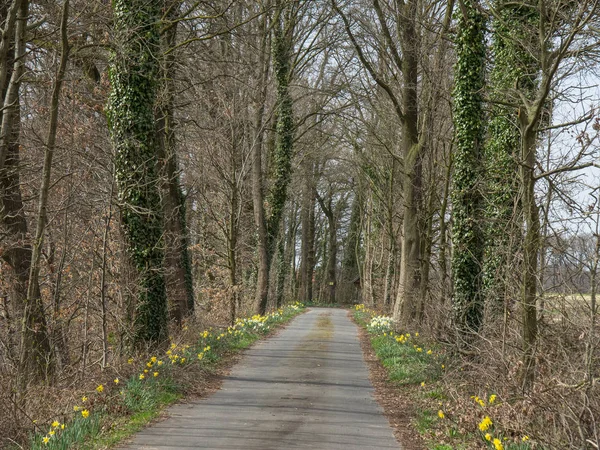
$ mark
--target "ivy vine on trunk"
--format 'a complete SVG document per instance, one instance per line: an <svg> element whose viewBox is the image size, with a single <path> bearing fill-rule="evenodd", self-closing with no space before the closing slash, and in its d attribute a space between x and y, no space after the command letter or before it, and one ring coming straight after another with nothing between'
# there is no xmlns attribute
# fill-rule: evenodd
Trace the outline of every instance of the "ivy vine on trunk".
<svg viewBox="0 0 600 450"><path fill-rule="evenodd" d="M160 38L159 25L161 11L160 2L141 0L113 0L115 39L120 45L113 57L110 72L111 91L107 109L111 135L116 152L115 159L115 169L123 227L132 264L137 273L138 281L134 323L134 340L135 344L147 343L154 344L167 338L167 303L163 267L164 251L162 239L164 229L160 195L160 182L156 163L159 147L154 118L154 107L158 91Z"/></svg>
<svg viewBox="0 0 600 450"><path fill-rule="evenodd" d="M482 203L481 180L481 165L483 136L484 132L482 91L485 85L484 70L485 53L484 34L484 18L480 11L478 1L464 0L459 2L459 13L456 42L457 61L455 67L455 79L453 112L456 142L456 150L454 156L453 189L452 193L453 219L452 237L453 241L452 269L454 282L454 293L453 297L454 317L461 344L468 340L470 335L478 330L482 322L483 308L481 289L481 263L483 255L483 234L481 224L481 207Z"/></svg>

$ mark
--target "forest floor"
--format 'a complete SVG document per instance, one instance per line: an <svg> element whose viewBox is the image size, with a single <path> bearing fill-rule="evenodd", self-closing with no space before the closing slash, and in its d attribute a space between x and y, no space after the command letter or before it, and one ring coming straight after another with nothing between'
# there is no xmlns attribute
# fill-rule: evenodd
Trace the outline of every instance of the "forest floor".
<svg viewBox="0 0 600 450"><path fill-rule="evenodd" d="M315 308L294 319L292 323L275 336L259 343L246 352L240 361L225 378L221 389L208 397L179 404L167 410L167 417L135 435L126 449L148 450L153 449L167 450L179 448L244 449L264 449L317 448L321 450L336 449L399 449L398 444L382 409L375 401L373 387L369 380L369 368L364 360L356 325L350 321L346 309Z"/></svg>

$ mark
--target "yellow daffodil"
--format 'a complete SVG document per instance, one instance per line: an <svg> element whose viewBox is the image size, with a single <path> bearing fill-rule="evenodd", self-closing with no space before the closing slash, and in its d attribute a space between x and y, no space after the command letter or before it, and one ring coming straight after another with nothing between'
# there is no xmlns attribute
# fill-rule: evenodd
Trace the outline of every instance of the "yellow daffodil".
<svg viewBox="0 0 600 450"><path fill-rule="evenodd" d="M154 377L158 377L159 373L160 372L154 372L153 375Z"/></svg>
<svg viewBox="0 0 600 450"><path fill-rule="evenodd" d="M483 432L488 430L488 429L493 423L489 416L485 416L479 424L478 426L481 431Z"/></svg>
<svg viewBox="0 0 600 450"><path fill-rule="evenodd" d="M129 358L127 362L129 363L127 364L131 364L135 361L134 360L133 358Z"/></svg>
<svg viewBox="0 0 600 450"><path fill-rule="evenodd" d="M45 436L42 440L43 444L46 445L47 445L50 439L48 436Z"/></svg>
<svg viewBox="0 0 600 450"><path fill-rule="evenodd" d="M48 433L48 435L53 436L54 436L55 432L54 430L50 430Z"/></svg>
<svg viewBox="0 0 600 450"><path fill-rule="evenodd" d="M142 380L146 377L145 376L144 374L140 374L139 377L140 380Z"/></svg>
<svg viewBox="0 0 600 450"><path fill-rule="evenodd" d="M89 411L87 409L83 409L85 410L81 411L81 414L83 418L88 418L89 416Z"/></svg>
<svg viewBox="0 0 600 450"><path fill-rule="evenodd" d="M60 425L61 430L64 430L65 428L65 424L64 423Z"/></svg>
<svg viewBox="0 0 600 450"><path fill-rule="evenodd" d="M497 397L496 394L492 394L489 398L489 404L494 404L495 401Z"/></svg>
<svg viewBox="0 0 600 450"><path fill-rule="evenodd" d="M87 396L83 396L82 398L82 402L86 402L88 399L88 397Z"/></svg>
<svg viewBox="0 0 600 450"><path fill-rule="evenodd" d="M155 356L151 357L150 361L153 363L156 363L157 362L157 358L158 357Z"/></svg>
<svg viewBox="0 0 600 450"><path fill-rule="evenodd" d="M202 360L204 355L203 353L199 353L198 356L198 360Z"/></svg>
<svg viewBox="0 0 600 450"><path fill-rule="evenodd" d="M431 349L427 351L427 354L430 355L432 354L432 350Z"/></svg>
<svg viewBox="0 0 600 450"><path fill-rule="evenodd" d="M490 433L486 433L485 436L484 436L487 441L491 441L492 439L492 437Z"/></svg>
<svg viewBox="0 0 600 450"><path fill-rule="evenodd" d="M115 384L119 384L120 380L119 382L119 378L115 378L114 381Z"/></svg>
<svg viewBox="0 0 600 450"><path fill-rule="evenodd" d="M500 439L496 438L493 440L493 444L495 448L495 450L504 450L504 447Z"/></svg>
<svg viewBox="0 0 600 450"><path fill-rule="evenodd" d="M522 437L522 441L525 442L529 440L529 437L526 435Z"/></svg>
<svg viewBox="0 0 600 450"><path fill-rule="evenodd" d="M157 361L157 364L159 367L163 365L163 361L162 360L158 360L160 361Z"/></svg>
<svg viewBox="0 0 600 450"><path fill-rule="evenodd" d="M57 421L53 421L51 425L54 428L56 428L61 424Z"/></svg>
<svg viewBox="0 0 600 450"><path fill-rule="evenodd" d="M438 416L440 419L444 419L445 417L445 415L443 411L441 410L438 411Z"/></svg>
<svg viewBox="0 0 600 450"><path fill-rule="evenodd" d="M75 412L79 411L80 409L80 407L78 406L74 406L73 409Z"/></svg>
<svg viewBox="0 0 600 450"><path fill-rule="evenodd" d="M425 381L421 382L421 387L425 387L425 382L423 382Z"/></svg>
<svg viewBox="0 0 600 450"><path fill-rule="evenodd" d="M104 389L103 385L101 383L96 389L96 390L98 393L102 393Z"/></svg>

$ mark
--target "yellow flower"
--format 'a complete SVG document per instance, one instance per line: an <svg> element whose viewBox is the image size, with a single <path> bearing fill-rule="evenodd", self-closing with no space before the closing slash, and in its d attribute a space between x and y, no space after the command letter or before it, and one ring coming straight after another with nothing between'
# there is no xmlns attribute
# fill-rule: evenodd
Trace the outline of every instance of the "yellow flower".
<svg viewBox="0 0 600 450"><path fill-rule="evenodd" d="M96 389L96 390L98 393L102 393L104 389L103 385L101 383Z"/></svg>
<svg viewBox="0 0 600 450"><path fill-rule="evenodd" d="M430 355L432 354L432 350L431 349L427 351L427 354Z"/></svg>
<svg viewBox="0 0 600 450"><path fill-rule="evenodd" d="M422 352L422 348L419 347L415 350L418 352Z"/></svg>
<svg viewBox="0 0 600 450"><path fill-rule="evenodd" d="M445 415L443 411L441 410L438 411L438 416L440 419L444 419L445 417Z"/></svg>
<svg viewBox="0 0 600 450"><path fill-rule="evenodd" d="M415 337L418 337L419 335L419 334L417 331L415 334Z"/></svg>
<svg viewBox="0 0 600 450"><path fill-rule="evenodd" d="M529 438L526 434L524 437L523 435L522 441L525 442L529 440Z"/></svg>
<svg viewBox="0 0 600 450"><path fill-rule="evenodd" d="M497 397L496 394L492 394L489 398L489 404L493 404L495 401Z"/></svg>
<svg viewBox="0 0 600 450"><path fill-rule="evenodd" d="M211 350L211 347L210 346L206 346L203 350L203 352L207 352Z"/></svg>
<svg viewBox="0 0 600 450"><path fill-rule="evenodd" d="M146 369L145 368L144 373L148 373L148 369Z"/></svg>
<svg viewBox="0 0 600 450"><path fill-rule="evenodd" d="M493 440L493 444L495 448L495 450L504 450L504 447L500 439L496 438Z"/></svg>
<svg viewBox="0 0 600 450"><path fill-rule="evenodd" d="M493 423L491 419L487 416L485 416L479 424L479 428L482 432L487 431L487 430Z"/></svg>
<svg viewBox="0 0 600 450"><path fill-rule="evenodd" d="M49 437L45 436L42 440L42 442L45 444L43 445L47 445L50 439Z"/></svg>
<svg viewBox="0 0 600 450"><path fill-rule="evenodd" d="M160 372L154 372L153 375L154 377L158 377L159 373Z"/></svg>
<svg viewBox="0 0 600 450"><path fill-rule="evenodd" d="M65 424L64 423L60 425L61 430L64 430L65 428Z"/></svg>
<svg viewBox="0 0 600 450"><path fill-rule="evenodd" d="M114 381L115 384L119 384L119 378L115 378Z"/></svg>
<svg viewBox="0 0 600 450"><path fill-rule="evenodd" d="M442 369L445 369L445 365L443 363L441 366Z"/></svg>
<svg viewBox="0 0 600 450"><path fill-rule="evenodd" d="M82 398L82 402L86 402L88 399L88 397L87 396L83 396Z"/></svg>
<svg viewBox="0 0 600 450"><path fill-rule="evenodd" d="M145 365L149 368L151 368L153 364L152 362L149 362Z"/></svg>
<svg viewBox="0 0 600 450"><path fill-rule="evenodd" d="M83 418L87 418L89 415L89 411L87 409L83 409L85 410L81 411L81 414Z"/></svg>
<svg viewBox="0 0 600 450"><path fill-rule="evenodd" d="M61 424L57 421L53 421L51 425L54 428L56 428Z"/></svg>
<svg viewBox="0 0 600 450"><path fill-rule="evenodd" d="M155 356L151 357L151 361L152 363L156 363L157 362L157 358L158 357Z"/></svg>
<svg viewBox="0 0 600 450"><path fill-rule="evenodd" d="M487 441L491 441L492 439L492 437L490 433L486 433L485 436L485 438Z"/></svg>
<svg viewBox="0 0 600 450"><path fill-rule="evenodd" d="M199 353L198 355L198 359L201 360L202 360L204 355L203 353Z"/></svg>
<svg viewBox="0 0 600 450"><path fill-rule="evenodd" d="M129 363L127 364L131 364L135 361L134 360L133 358L129 358L127 362Z"/></svg>
<svg viewBox="0 0 600 450"><path fill-rule="evenodd" d="M145 376L144 374L140 374L139 377L140 380L142 380L146 377Z"/></svg>
<svg viewBox="0 0 600 450"><path fill-rule="evenodd" d="M425 387L425 382L423 382L425 381L421 382L421 387Z"/></svg>
<svg viewBox="0 0 600 450"><path fill-rule="evenodd" d="M73 409L75 412L79 411L80 409L80 407L78 406L74 406Z"/></svg>
<svg viewBox="0 0 600 450"><path fill-rule="evenodd" d="M159 360L157 363L158 366L162 366L163 362L162 360Z"/></svg>
<svg viewBox="0 0 600 450"><path fill-rule="evenodd" d="M54 430L50 430L48 434L51 436L54 436L55 432Z"/></svg>

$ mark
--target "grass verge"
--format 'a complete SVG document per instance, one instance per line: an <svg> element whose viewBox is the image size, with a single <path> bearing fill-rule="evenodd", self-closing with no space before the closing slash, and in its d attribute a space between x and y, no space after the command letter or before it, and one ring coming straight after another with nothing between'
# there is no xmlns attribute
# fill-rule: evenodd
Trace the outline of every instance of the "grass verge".
<svg viewBox="0 0 600 450"><path fill-rule="evenodd" d="M494 419L494 410L503 404L493 393L484 397L472 396L469 405L460 404L445 391L444 378L451 359L447 352L437 344L429 341L415 331L411 333L396 329L390 317L379 315L361 305L356 305L354 313L354 320L368 332L369 340L374 353L386 372L388 385L397 389L391 395L404 396L404 402L410 402L414 427L422 437L428 450L456 450L479 449L510 450L530 450L538 448L525 436L501 429ZM467 412L459 414L461 410ZM393 412L386 412L393 416Z"/></svg>
<svg viewBox="0 0 600 450"><path fill-rule="evenodd" d="M224 329L212 329L186 334L195 338L171 343L166 351L141 358L129 358L128 363L135 369L134 374L123 380L116 378L109 384L99 384L94 391L83 396L66 411L57 412L56 417L50 424L36 424L38 431L30 435L30 448L36 450L41 449L58 450L77 449L96 450L109 448L121 442L160 416L165 407L194 391L197 380L213 375L231 361L233 356L304 311L304 305L296 304L287 306L271 314L238 320L235 325Z"/></svg>

